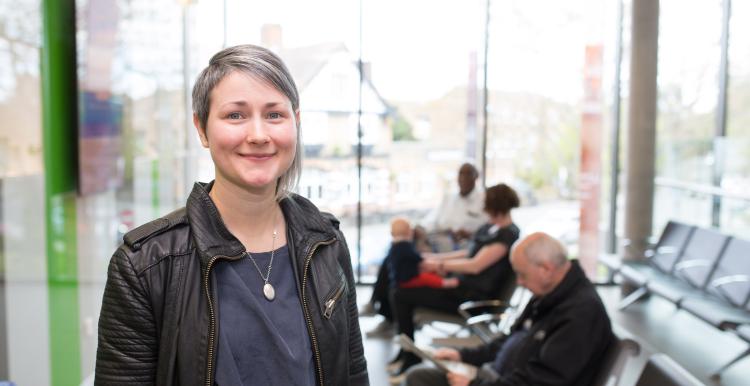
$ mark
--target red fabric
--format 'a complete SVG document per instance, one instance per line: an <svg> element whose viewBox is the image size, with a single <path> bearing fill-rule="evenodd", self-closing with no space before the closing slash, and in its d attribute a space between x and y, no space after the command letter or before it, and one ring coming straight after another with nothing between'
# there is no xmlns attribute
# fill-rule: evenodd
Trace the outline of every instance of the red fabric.
<svg viewBox="0 0 750 386"><path fill-rule="evenodd" d="M436 274L423 272L411 279L399 284L400 288L431 287L432 288L442 288L443 278Z"/></svg>

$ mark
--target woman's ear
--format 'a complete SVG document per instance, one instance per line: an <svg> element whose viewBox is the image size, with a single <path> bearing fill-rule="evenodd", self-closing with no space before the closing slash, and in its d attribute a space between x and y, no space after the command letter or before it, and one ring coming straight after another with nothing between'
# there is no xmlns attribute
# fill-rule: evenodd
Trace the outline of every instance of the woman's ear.
<svg viewBox="0 0 750 386"><path fill-rule="evenodd" d="M299 130L301 124L300 117L300 111L301 110L297 109L294 114L295 114L296 122L296 128Z"/></svg>
<svg viewBox="0 0 750 386"><path fill-rule="evenodd" d="M193 117L193 121L194 125L198 132L201 143L204 148L208 148L208 141L206 133L205 128L202 127L201 124L199 117L194 112Z"/></svg>

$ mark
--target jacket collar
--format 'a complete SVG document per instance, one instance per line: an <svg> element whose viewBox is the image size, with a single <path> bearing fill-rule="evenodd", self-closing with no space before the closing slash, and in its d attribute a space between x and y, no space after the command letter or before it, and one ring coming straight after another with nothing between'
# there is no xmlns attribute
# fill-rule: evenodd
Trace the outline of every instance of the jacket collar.
<svg viewBox="0 0 750 386"><path fill-rule="evenodd" d="M551 292L544 296L535 298L531 300L530 305L531 316L535 321L557 305L563 302L566 298L570 297L575 288L587 282L588 280L579 263L578 260L571 260L571 267L563 279Z"/></svg>
<svg viewBox="0 0 750 386"><path fill-rule="evenodd" d="M194 239L201 256L201 261L205 263L212 257L217 255L236 256L244 252L245 248L242 244L227 228L209 194L214 181L207 183L196 182L186 204L187 214ZM288 242L292 242L296 251L305 251L315 242L333 239L335 235L332 221L328 221L310 201L298 195L292 195L279 202L288 227Z"/></svg>

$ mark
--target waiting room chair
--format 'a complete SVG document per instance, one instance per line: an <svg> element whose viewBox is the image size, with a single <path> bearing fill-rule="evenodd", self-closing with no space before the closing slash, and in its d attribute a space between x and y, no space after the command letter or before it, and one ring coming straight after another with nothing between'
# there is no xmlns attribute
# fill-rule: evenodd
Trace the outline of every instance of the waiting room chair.
<svg viewBox="0 0 750 386"><path fill-rule="evenodd" d="M721 373L725 370L741 360L746 357L750 355L750 346L747 349L735 357L727 363L711 374L711 379L717 380L721 377ZM750 344L750 325L741 325L736 328L735 332L739 337L745 341Z"/></svg>
<svg viewBox="0 0 750 386"><path fill-rule="evenodd" d="M625 367L628 361L640 353L640 345L634 340L626 338L622 339L616 338L607 350L598 374L591 386L616 386L620 385L620 381Z"/></svg>
<svg viewBox="0 0 750 386"><path fill-rule="evenodd" d="M697 228L685 247L679 262L675 264L671 275L661 274L654 277L646 284L649 292L666 299L678 306L686 297L693 296L707 285L718 263L724 259L724 252L731 238L714 230L701 228Z"/></svg>
<svg viewBox="0 0 750 386"><path fill-rule="evenodd" d="M688 372L671 358L663 354L653 354L649 359L635 386L706 386Z"/></svg>
<svg viewBox="0 0 750 386"><path fill-rule="evenodd" d="M750 241L734 238L729 243L707 286L703 295L686 298L681 302L681 308L717 328L724 330L731 330L742 324L750 324L750 254Z"/></svg>
<svg viewBox="0 0 750 386"><path fill-rule="evenodd" d="M653 249L646 251L646 261L630 262L624 263L619 271L619 275L627 282L637 287L637 290L621 300L619 308L623 309L647 295L649 292L646 286L650 278L660 273L669 275L680 259L687 244L696 229L694 226L670 220L665 227L656 245Z"/></svg>
<svg viewBox="0 0 750 386"><path fill-rule="evenodd" d="M479 300L466 302L460 306L456 313L451 313L425 308L417 307L414 312L414 322L416 327L420 328L426 325L430 325L434 327L433 322L441 322L462 326L456 331L451 332L445 331L441 331L450 335L455 335L462 330L467 327L466 322L469 317L488 312L506 312L507 308L512 305L511 300L516 290L515 276L513 280L509 280L498 287L494 293L496 294L495 298L490 300Z"/></svg>

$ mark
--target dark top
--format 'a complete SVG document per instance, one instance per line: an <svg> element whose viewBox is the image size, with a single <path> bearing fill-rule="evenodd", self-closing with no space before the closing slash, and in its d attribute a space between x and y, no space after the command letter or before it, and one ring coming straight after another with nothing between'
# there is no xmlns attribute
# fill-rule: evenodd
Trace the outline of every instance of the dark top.
<svg viewBox="0 0 750 386"><path fill-rule="evenodd" d="M263 294L264 282L249 257L234 261L219 262L214 268L218 293L219 323L218 335L219 339L216 363L216 384L220 386L229 385L315 385L316 377L310 340L287 247L283 246L275 251L269 282L276 290L274 301L268 301ZM271 252L251 254L261 271L266 275Z"/></svg>
<svg viewBox="0 0 750 386"><path fill-rule="evenodd" d="M389 282L392 288L398 287L398 284L409 280L415 277L419 274L419 265L422 260L422 258L415 248L414 243L407 240L394 242L393 241L386 257L386 264L388 264Z"/></svg>
<svg viewBox="0 0 750 386"><path fill-rule="evenodd" d="M486 224L479 228L472 238L468 251L468 257L473 258L483 247L495 243L501 243L505 245L507 249L505 254L495 263L477 274L467 274L459 275L461 287L469 292L473 298L496 298L500 289L515 281L515 275L512 269L509 259L510 249L519 237L520 231L518 227L513 223L509 225L501 228L493 224Z"/></svg>
<svg viewBox="0 0 750 386"><path fill-rule="evenodd" d="M571 268L561 283L550 293L543 297L533 297L513 327L509 336L500 338L487 345L459 351L464 362L479 366L490 361L501 376L497 381L476 382L471 385L494 386L547 385L552 386L586 386L591 384L598 371L605 352L614 339L608 315L594 287L585 275L577 261L573 261Z"/></svg>

